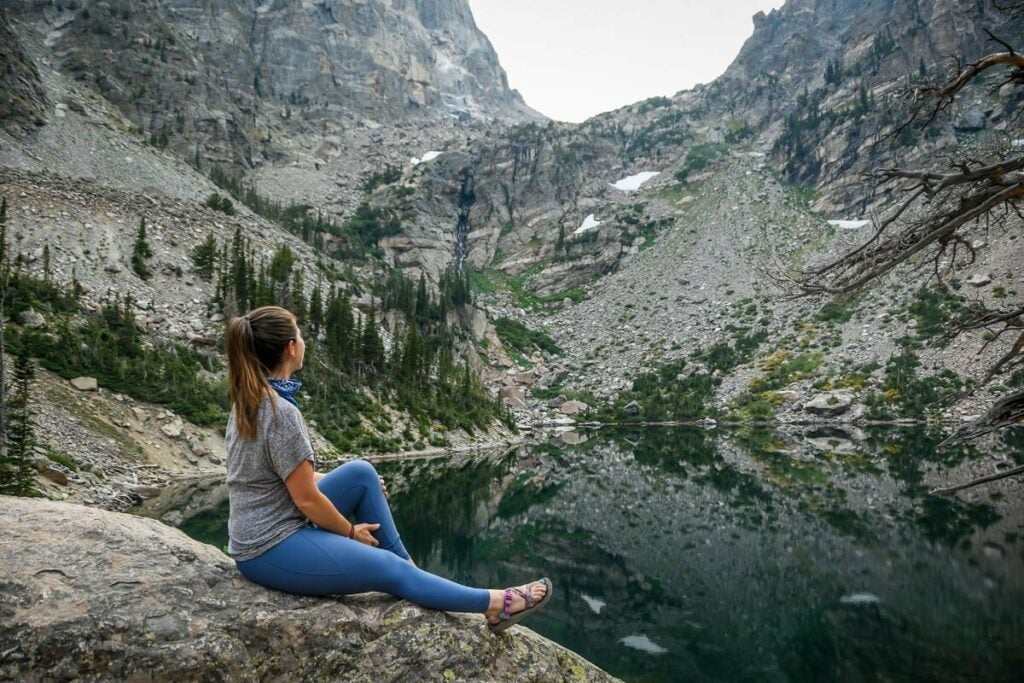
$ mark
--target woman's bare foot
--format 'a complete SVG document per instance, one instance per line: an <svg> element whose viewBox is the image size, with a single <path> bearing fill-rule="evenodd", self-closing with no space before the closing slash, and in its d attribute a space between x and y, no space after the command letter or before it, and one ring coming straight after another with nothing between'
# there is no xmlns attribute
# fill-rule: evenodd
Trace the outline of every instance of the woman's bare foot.
<svg viewBox="0 0 1024 683"><path fill-rule="evenodd" d="M490 605L484 614L490 624L498 624L501 620L497 615L503 610L505 590L490 589ZM538 581L518 586L519 589L531 595L535 604L539 602L547 592L547 585L542 581ZM509 615L519 612L526 608L526 601L521 595L513 591L511 605L509 609Z"/></svg>

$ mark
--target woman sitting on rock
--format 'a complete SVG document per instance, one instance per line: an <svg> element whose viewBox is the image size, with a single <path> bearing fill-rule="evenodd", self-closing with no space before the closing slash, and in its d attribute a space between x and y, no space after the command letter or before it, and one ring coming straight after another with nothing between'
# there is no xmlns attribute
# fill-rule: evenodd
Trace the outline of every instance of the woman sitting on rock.
<svg viewBox="0 0 1024 683"><path fill-rule="evenodd" d="M549 600L553 589L548 579L502 591L469 588L417 568L402 543L388 505L383 481L369 461L349 461L325 475L314 472L314 452L295 398L301 384L289 377L303 366L305 344L293 314L282 307L265 306L230 321L226 340L232 408L226 431L229 502L229 553L245 578L273 589L305 595L329 595L379 591L402 597L425 607L460 612L483 612L493 632L504 630Z"/></svg>

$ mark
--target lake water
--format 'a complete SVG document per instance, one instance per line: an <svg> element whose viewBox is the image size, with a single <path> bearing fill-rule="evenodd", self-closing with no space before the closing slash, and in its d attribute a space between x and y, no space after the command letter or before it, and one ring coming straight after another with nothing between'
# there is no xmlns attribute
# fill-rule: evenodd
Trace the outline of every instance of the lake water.
<svg viewBox="0 0 1024 683"><path fill-rule="evenodd" d="M549 575L557 589L552 604L523 623L628 681L871 681L875 680L1018 681L1024 667L1024 484L1012 479L945 499L926 495L932 485L1024 462L1024 429L1002 435L985 452L971 448L937 451L942 435L915 428L846 433L832 430L712 432L671 427L591 432L586 443L525 445L507 452L379 463L405 544L420 566L458 581L483 586L506 586ZM183 521L182 528L198 539L226 546L226 503Z"/></svg>

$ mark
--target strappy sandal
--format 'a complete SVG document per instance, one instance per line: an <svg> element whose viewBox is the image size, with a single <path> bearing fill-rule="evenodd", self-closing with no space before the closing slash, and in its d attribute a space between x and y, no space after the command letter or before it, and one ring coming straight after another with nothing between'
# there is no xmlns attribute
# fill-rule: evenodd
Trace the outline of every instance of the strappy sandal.
<svg viewBox="0 0 1024 683"><path fill-rule="evenodd" d="M542 578L539 583L544 583L547 589L544 595L537 601L533 600L532 591L524 591L517 587L505 589L502 610L496 615L500 620L495 623L488 622L488 627L492 633L499 633L507 629L521 620L531 612L540 609L550 598L553 592L552 582L547 578ZM513 598L513 593L520 595L524 600L526 604L525 608L513 614L509 613ZM539 582L531 582L530 587L535 583Z"/></svg>

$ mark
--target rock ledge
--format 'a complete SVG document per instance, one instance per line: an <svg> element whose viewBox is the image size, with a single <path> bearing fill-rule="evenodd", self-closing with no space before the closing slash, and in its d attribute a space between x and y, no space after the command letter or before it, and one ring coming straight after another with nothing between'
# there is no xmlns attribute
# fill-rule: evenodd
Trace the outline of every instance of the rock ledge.
<svg viewBox="0 0 1024 683"><path fill-rule="evenodd" d="M308 598L267 590L244 579L223 553L155 520L58 502L0 496L0 537L4 538L0 571L0 680L346 680L350 681L425 680L605 681L616 680L574 653L522 627L513 627L503 638L489 634L481 617L427 610L389 596L370 594L340 598Z"/></svg>

